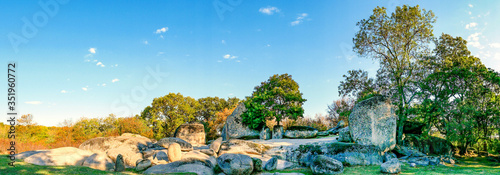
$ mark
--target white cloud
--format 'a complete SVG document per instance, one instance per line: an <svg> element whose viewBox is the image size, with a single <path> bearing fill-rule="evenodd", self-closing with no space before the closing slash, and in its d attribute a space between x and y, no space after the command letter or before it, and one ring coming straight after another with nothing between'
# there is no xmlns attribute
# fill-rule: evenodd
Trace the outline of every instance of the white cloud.
<svg viewBox="0 0 500 175"><path fill-rule="evenodd" d="M488 45L492 48L500 48L500 43L491 43Z"/></svg>
<svg viewBox="0 0 500 175"><path fill-rule="evenodd" d="M472 8L473 8L473 5L472 4L468 4L469 7Z"/></svg>
<svg viewBox="0 0 500 175"><path fill-rule="evenodd" d="M217 60L218 63L219 61L219 63L223 61L221 60Z"/></svg>
<svg viewBox="0 0 500 175"><path fill-rule="evenodd" d="M465 28L468 29L470 29L475 28L478 24L474 22L467 24Z"/></svg>
<svg viewBox="0 0 500 175"><path fill-rule="evenodd" d="M470 15L473 13L470 11L467 13Z"/></svg>
<svg viewBox="0 0 500 175"><path fill-rule="evenodd" d="M106 66L104 65L100 62L99 62L95 65L99 66L104 67Z"/></svg>
<svg viewBox="0 0 500 175"><path fill-rule="evenodd" d="M263 7L259 9L259 12L264 13L262 14L272 15L272 14L280 12L280 10L278 8L269 6L267 7Z"/></svg>
<svg viewBox="0 0 500 175"><path fill-rule="evenodd" d="M272 45L268 44L267 43L266 47L270 47Z"/></svg>
<svg viewBox="0 0 500 175"><path fill-rule="evenodd" d="M168 27L162 27L164 28L157 29L155 33L158 34L167 32L169 29Z"/></svg>
<svg viewBox="0 0 500 175"><path fill-rule="evenodd" d="M294 26L299 24L303 22L303 20L309 15L306 13L301 13L303 14L299 14L299 15L296 19L295 21L291 22L291 25Z"/></svg>
<svg viewBox="0 0 500 175"><path fill-rule="evenodd" d="M111 81L113 83L114 83L119 81L120 80L116 78Z"/></svg>
<svg viewBox="0 0 500 175"><path fill-rule="evenodd" d="M147 40L143 42L145 45L149 45L149 42Z"/></svg>
<svg viewBox="0 0 500 175"><path fill-rule="evenodd" d="M238 56L227 54L222 57L225 59L234 59L238 58Z"/></svg>
<svg viewBox="0 0 500 175"><path fill-rule="evenodd" d="M96 48L91 48L88 50L91 54L95 54L96 52Z"/></svg>
<svg viewBox="0 0 500 175"><path fill-rule="evenodd" d="M82 87L83 92L84 91L87 91L89 89L86 87Z"/></svg>
<svg viewBox="0 0 500 175"><path fill-rule="evenodd" d="M222 44L226 44L225 40L222 40L221 42Z"/></svg>
<svg viewBox="0 0 500 175"><path fill-rule="evenodd" d="M103 82L102 86L106 86L105 82L104 84Z"/></svg>
<svg viewBox="0 0 500 175"><path fill-rule="evenodd" d="M485 48L480 44L479 39L479 35L483 34L481 33L475 32L477 33L472 34L467 38L468 44L469 45L473 47L479 48L480 49Z"/></svg>
<svg viewBox="0 0 500 175"><path fill-rule="evenodd" d="M60 93L67 93L67 91L65 90L61 90Z"/></svg>
<svg viewBox="0 0 500 175"><path fill-rule="evenodd" d="M40 101L29 101L25 102L27 104L38 105L43 103Z"/></svg>

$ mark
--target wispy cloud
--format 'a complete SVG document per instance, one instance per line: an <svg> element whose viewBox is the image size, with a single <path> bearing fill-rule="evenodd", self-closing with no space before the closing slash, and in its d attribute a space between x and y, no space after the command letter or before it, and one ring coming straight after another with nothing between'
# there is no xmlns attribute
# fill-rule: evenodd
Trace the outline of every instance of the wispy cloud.
<svg viewBox="0 0 500 175"><path fill-rule="evenodd" d="M167 27L162 27L164 28L157 29L155 33L158 34L164 33L168 31L170 29Z"/></svg>
<svg viewBox="0 0 500 175"><path fill-rule="evenodd" d="M479 36L483 33L475 32L477 33L472 34L467 38L468 44L469 45L473 47L479 48L480 49L485 48L480 44L479 40Z"/></svg>
<svg viewBox="0 0 500 175"><path fill-rule="evenodd" d="M263 7L259 9L259 12L264 13L262 14L272 15L272 14L280 12L280 10L278 8L269 6L267 7Z"/></svg>
<svg viewBox="0 0 500 175"><path fill-rule="evenodd" d="M102 62L99 62L95 65L102 67L105 67L104 63L103 65Z"/></svg>
<svg viewBox="0 0 500 175"><path fill-rule="evenodd" d="M470 23L465 25L467 26L464 28L469 29L475 28L478 24L474 22Z"/></svg>
<svg viewBox="0 0 500 175"><path fill-rule="evenodd" d="M28 101L24 102L27 104L38 105L43 103L40 101Z"/></svg>
<svg viewBox="0 0 500 175"><path fill-rule="evenodd" d="M118 82L120 80L116 78L110 81L113 83Z"/></svg>
<svg viewBox="0 0 500 175"><path fill-rule="evenodd" d="M221 41L222 44L226 44L226 41L224 40Z"/></svg>
<svg viewBox="0 0 500 175"><path fill-rule="evenodd" d="M304 20L308 15L307 13L301 13L303 14L299 14L299 15L296 19L295 21L291 22L291 25L294 26L299 24L303 22Z"/></svg>
<svg viewBox="0 0 500 175"><path fill-rule="evenodd" d="M500 48L500 43L491 43L488 45L492 48Z"/></svg>
<svg viewBox="0 0 500 175"><path fill-rule="evenodd" d="M467 5L471 8L475 7L471 4L469 4Z"/></svg>
<svg viewBox="0 0 500 175"><path fill-rule="evenodd" d="M88 86L86 87L82 87L83 92L84 91L87 91L88 90Z"/></svg>
<svg viewBox="0 0 500 175"><path fill-rule="evenodd" d="M61 90L60 93L67 93L67 91L65 90Z"/></svg>
<svg viewBox="0 0 500 175"><path fill-rule="evenodd" d="M143 43L146 45L149 45L149 43L146 39Z"/></svg>
<svg viewBox="0 0 500 175"><path fill-rule="evenodd" d="M238 56L227 54L222 57L225 59L234 59L238 58Z"/></svg>

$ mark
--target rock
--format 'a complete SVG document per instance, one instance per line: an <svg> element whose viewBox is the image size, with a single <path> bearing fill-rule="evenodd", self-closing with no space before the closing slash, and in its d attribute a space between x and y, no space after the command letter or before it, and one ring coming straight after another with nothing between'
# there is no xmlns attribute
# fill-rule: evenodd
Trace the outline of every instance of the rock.
<svg viewBox="0 0 500 175"><path fill-rule="evenodd" d="M160 146L168 149L169 145L175 143L179 144L181 148L181 151L191 151L193 150L193 146L189 143L179 138L169 137L165 138L163 138L159 140L156 144Z"/></svg>
<svg viewBox="0 0 500 175"><path fill-rule="evenodd" d="M126 167L135 167L137 161L143 159L143 155L136 146L127 144L124 144L119 147L115 148L109 149L106 153L112 160L118 156L120 153L122 156Z"/></svg>
<svg viewBox="0 0 500 175"><path fill-rule="evenodd" d="M386 162L394 158L398 158L397 157L394 153L390 152L386 152L383 157L383 161Z"/></svg>
<svg viewBox="0 0 500 175"><path fill-rule="evenodd" d="M440 161L443 162L450 164L455 164L455 159L450 155L445 155L447 156L442 156L440 157Z"/></svg>
<svg viewBox="0 0 500 175"><path fill-rule="evenodd" d="M215 152L211 149L200 149L199 151L207 155L212 156L216 156Z"/></svg>
<svg viewBox="0 0 500 175"><path fill-rule="evenodd" d="M409 147L413 149L417 150L425 154L446 155L452 155L452 144L448 141L445 139L440 138L431 136L429 138L425 139L420 136L421 135L411 134L407 134L404 136L406 136L403 141L403 146Z"/></svg>
<svg viewBox="0 0 500 175"><path fill-rule="evenodd" d="M24 159L32 155L44 152L46 152L49 150L35 150L33 151L26 151L21 153L15 154L15 158L18 159Z"/></svg>
<svg viewBox="0 0 500 175"><path fill-rule="evenodd" d="M429 164L429 159L426 157L410 157L408 160L409 163L414 163L419 166L428 166Z"/></svg>
<svg viewBox="0 0 500 175"><path fill-rule="evenodd" d="M336 128L341 128L345 127L345 123L344 120L341 120L337 123Z"/></svg>
<svg viewBox="0 0 500 175"><path fill-rule="evenodd" d="M151 161L147 159L145 159L137 161L135 168L136 171L141 171L145 170L151 166L152 164L152 162Z"/></svg>
<svg viewBox="0 0 500 175"><path fill-rule="evenodd" d="M169 161L167 153L164 151L158 151L158 153L157 151L153 157L153 160L158 161L164 160L165 161Z"/></svg>
<svg viewBox="0 0 500 175"><path fill-rule="evenodd" d="M259 144L251 141L248 141L236 139L232 139L230 140L222 143L218 155L226 154L227 153L240 154L261 155L263 154L270 149L271 149L271 147L263 144Z"/></svg>
<svg viewBox="0 0 500 175"><path fill-rule="evenodd" d="M25 158L24 161L25 162L37 165L71 165L82 166L84 162L87 158L93 154L93 152L72 147L60 147L62 148L50 149L52 150L41 151Z"/></svg>
<svg viewBox="0 0 500 175"><path fill-rule="evenodd" d="M328 131L320 131L322 132L318 132L317 135L318 136L327 136L331 133Z"/></svg>
<svg viewBox="0 0 500 175"><path fill-rule="evenodd" d="M167 152L168 158L170 162L174 162L180 160L181 160L182 156L181 150L181 146L180 145L176 143L173 143L169 145Z"/></svg>
<svg viewBox="0 0 500 175"><path fill-rule="evenodd" d="M399 146L399 145L395 147L394 152L401 156L416 157L421 157L426 156L426 155L417 150L413 148L404 146Z"/></svg>
<svg viewBox="0 0 500 175"><path fill-rule="evenodd" d="M416 164L414 163L410 163L409 166L412 167L416 167Z"/></svg>
<svg viewBox="0 0 500 175"><path fill-rule="evenodd" d="M174 133L174 137L179 138L185 141L186 141L192 145L198 146L199 145L205 145L205 134L204 125L200 123L190 123L186 124L183 124L178 127L175 131Z"/></svg>
<svg viewBox="0 0 500 175"><path fill-rule="evenodd" d="M318 130L314 128L306 126L293 126L288 128L284 134L284 137L289 138L295 139L300 138L313 138L317 136Z"/></svg>
<svg viewBox="0 0 500 175"><path fill-rule="evenodd" d="M344 128L343 128L339 130L339 134L338 141L341 142L345 142L349 143L352 142L351 134L350 133L349 126Z"/></svg>
<svg viewBox="0 0 500 175"><path fill-rule="evenodd" d="M260 133L260 139L263 140L268 140L272 138L271 130L267 127L264 127Z"/></svg>
<svg viewBox="0 0 500 175"><path fill-rule="evenodd" d="M299 167L300 166L296 163L291 162L284 160L278 159L278 161L276 169L278 170L282 170L291 169Z"/></svg>
<svg viewBox="0 0 500 175"><path fill-rule="evenodd" d="M391 150L396 146L396 120L398 119L395 113L395 109L387 97L381 96L375 96L357 103L349 116L349 126L350 134L354 142L363 145L375 145L383 152Z"/></svg>
<svg viewBox="0 0 500 175"><path fill-rule="evenodd" d="M439 165L440 163L440 162L439 158L435 157L429 157L429 165Z"/></svg>
<svg viewBox="0 0 500 175"><path fill-rule="evenodd" d="M312 167L310 167L314 174L339 174L343 173L344 168L342 163L341 162L337 160L323 155L318 155L320 156L316 156L311 166Z"/></svg>
<svg viewBox="0 0 500 175"><path fill-rule="evenodd" d="M121 172L125 170L125 163L123 159L123 156L121 154L117 154L119 155L116 157L115 165L115 169L114 167L115 172Z"/></svg>
<svg viewBox="0 0 500 175"><path fill-rule="evenodd" d="M255 139L259 138L260 133L258 131L251 129L247 126L242 123L241 113L242 115L246 110L245 104L241 103L240 103L230 116L227 117L226 122L222 130L222 133L223 141L229 140L234 138L239 139Z"/></svg>
<svg viewBox="0 0 500 175"><path fill-rule="evenodd" d="M159 151L154 149L148 148L150 149L147 149L143 151L141 151L142 154L144 159L153 159L155 154Z"/></svg>
<svg viewBox="0 0 500 175"><path fill-rule="evenodd" d="M213 171L214 166L210 161L193 158L187 158L181 160L166 164L157 165L150 168L143 172L143 174L158 174L179 173L194 173L200 175L213 175L214 173L214 169Z"/></svg>
<svg viewBox="0 0 500 175"><path fill-rule="evenodd" d="M265 167L264 165L264 170L268 171L272 171L276 169L278 160L276 157L274 157L272 158L266 162Z"/></svg>
<svg viewBox="0 0 500 175"><path fill-rule="evenodd" d="M274 126L272 134L272 139L282 139L283 137L283 126L277 125L278 126Z"/></svg>
<svg viewBox="0 0 500 175"><path fill-rule="evenodd" d="M219 151L222 143L222 137L220 137L218 138L210 144L209 148L213 150L215 154L218 154Z"/></svg>
<svg viewBox="0 0 500 175"><path fill-rule="evenodd" d="M249 156L241 154L223 154L217 158L217 162L219 166L226 175L250 175L253 171L254 167L253 165L253 161Z"/></svg>
<svg viewBox="0 0 500 175"><path fill-rule="evenodd" d="M199 151L195 150L196 151L184 152L183 151L182 159L186 159L193 158L201 160L209 161L212 165L216 165L217 164L216 160L214 156L210 156L203 153Z"/></svg>
<svg viewBox="0 0 500 175"><path fill-rule="evenodd" d="M117 148L123 145L129 145L129 146L141 151L146 148L150 145L152 145L152 143L151 139L139 135L127 133L125 133L120 136L112 137L99 137L91 139L88 140L82 143L79 147L80 149L87 150L94 152L106 152L110 149Z"/></svg>
<svg viewBox="0 0 500 175"><path fill-rule="evenodd" d="M361 145L353 143L333 142L334 143L322 142L324 143L319 143L300 145L298 148L289 150L283 153L283 157L288 161L293 162L297 162L302 165L307 167L311 165L311 164L314 159L315 155L326 155L340 161L345 165L381 165L383 160L378 148L372 145Z"/></svg>
<svg viewBox="0 0 500 175"><path fill-rule="evenodd" d="M259 172L263 171L263 167L262 160L257 158L252 158L253 163L254 167L254 168L253 172Z"/></svg>
<svg viewBox="0 0 500 175"><path fill-rule="evenodd" d="M114 170L115 166L114 162L107 156L107 154L100 152L93 154L86 159L85 160L83 164L83 166L89 167L95 169L106 171L109 171Z"/></svg>
<svg viewBox="0 0 500 175"><path fill-rule="evenodd" d="M401 164L397 158L394 158L384 163L380 166L380 169L382 173L387 173L396 174L400 172L401 172Z"/></svg>

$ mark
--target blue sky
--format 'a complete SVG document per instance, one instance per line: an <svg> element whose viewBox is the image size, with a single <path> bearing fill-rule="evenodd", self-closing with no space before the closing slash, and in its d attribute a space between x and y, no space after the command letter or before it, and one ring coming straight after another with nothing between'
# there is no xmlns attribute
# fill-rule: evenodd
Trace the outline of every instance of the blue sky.
<svg viewBox="0 0 500 175"><path fill-rule="evenodd" d="M443 32L469 40L469 49L489 67L500 70L500 25L500 1L313 1L233 1L219 0L211 1L96 1L68 1L41 0L40 2L56 3L57 7L49 6L49 10L35 1L0 1L2 8L0 12L0 53L5 67L10 60L18 63L18 108L20 113L34 115L35 122L49 126L56 125L66 119L76 120L81 117L105 117L111 112L124 117L137 114L155 98L175 91L194 98L211 96L244 98L252 93L254 87L274 74L288 73L299 83L300 89L307 101L304 105L306 117L319 113L326 113L327 105L338 98L338 86L343 74L352 69L366 69L373 76L379 65L368 58L358 58L352 51L352 39L357 29L355 24L362 19L368 18L376 6L386 7L391 12L399 5L407 4L420 6L435 13L437 21L434 25L434 34L438 36ZM6 94L7 86L1 86L0 91ZM0 105L7 106L6 100L1 100Z"/></svg>

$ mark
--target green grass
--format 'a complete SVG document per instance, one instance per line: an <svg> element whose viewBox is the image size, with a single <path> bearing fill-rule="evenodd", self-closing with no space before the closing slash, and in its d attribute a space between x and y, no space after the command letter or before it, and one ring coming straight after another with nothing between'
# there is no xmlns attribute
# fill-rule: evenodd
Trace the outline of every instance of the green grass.
<svg viewBox="0 0 500 175"><path fill-rule="evenodd" d="M462 163L456 165L438 166L432 166L412 168L405 164L402 167L402 172L399 174L408 175L422 175L459 174L465 175L470 174L476 175L481 174L500 174L500 163L490 162L485 158L478 158L461 158L457 159ZM6 155L0 155L0 175L33 174L59 174L63 175L72 174L129 174L139 174L132 169L127 169L127 171L119 173L117 172L109 172L97 170L81 166L43 166L33 165L16 159L15 167L11 167L6 163L11 162ZM360 174L364 175L381 174L380 170L380 166L351 166L344 168L344 174ZM272 172L289 173L296 172L308 175L312 175L311 169L295 169L291 170L270 171ZM183 174L190 174L188 173L180 173Z"/></svg>

